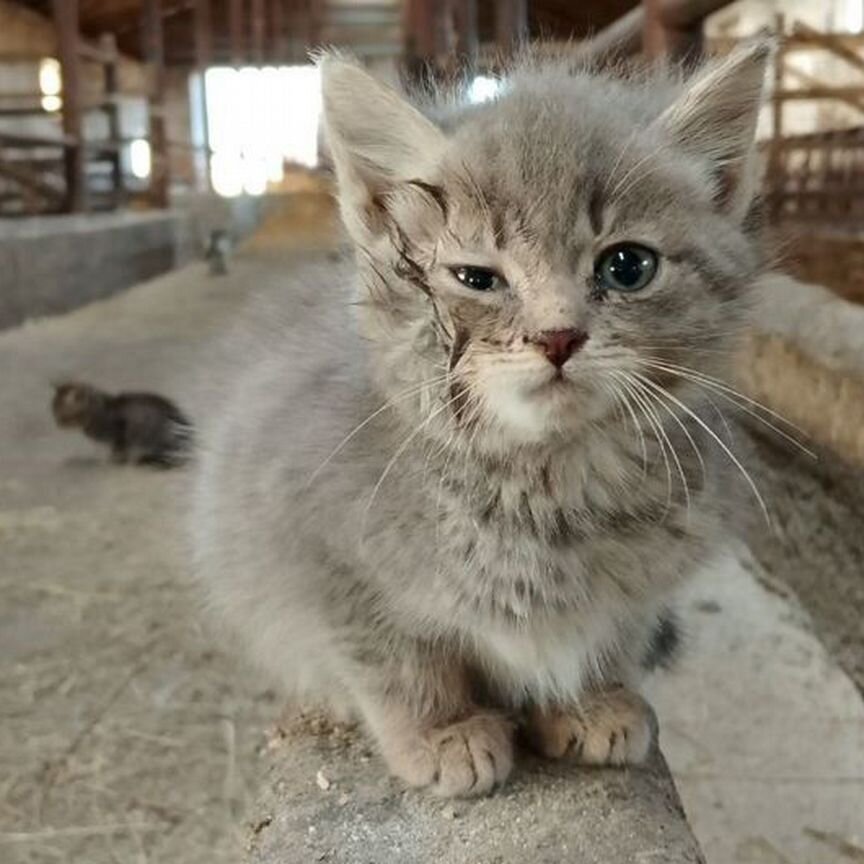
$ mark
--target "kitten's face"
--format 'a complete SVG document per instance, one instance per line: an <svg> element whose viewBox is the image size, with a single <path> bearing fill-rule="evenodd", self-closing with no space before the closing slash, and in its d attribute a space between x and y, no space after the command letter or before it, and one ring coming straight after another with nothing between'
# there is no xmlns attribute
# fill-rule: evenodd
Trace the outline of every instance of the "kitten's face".
<svg viewBox="0 0 864 864"><path fill-rule="evenodd" d="M673 367L704 370L723 350L742 322L746 290L759 265L755 248L741 226L741 214L724 203L715 165L681 144L673 122L690 123L703 136L706 119L692 121L693 105L661 105L660 111L686 113L660 125L653 108L620 84L557 77L516 88L495 104L471 111L449 136L433 143L418 176L392 183L367 200L354 232L365 258L372 259L370 294L388 321L385 339L404 339L406 352L426 358L430 377L441 367L450 371L442 385L457 424L481 426L487 436L514 445L578 436L587 426L630 411L664 413L663 404L675 406L657 387L674 392L681 379ZM727 125L739 118L722 99ZM749 137L755 102L747 108Z"/></svg>
<svg viewBox="0 0 864 864"><path fill-rule="evenodd" d="M55 394L52 401L52 413L58 425L62 427L81 426L90 416L94 402L95 393L89 386L75 383L65 383L55 386Z"/></svg>
<svg viewBox="0 0 864 864"><path fill-rule="evenodd" d="M578 118L564 116L538 140L533 134L495 139L482 118L455 140L432 184L390 198L387 216L401 227L393 235L393 260L413 270L413 279L424 284L420 315L437 313L444 335L430 352L472 397L465 399L514 442L539 442L558 434L577 434L586 423L600 421L623 407L622 396L651 387L642 378L674 387L676 379L657 364L702 368L722 351L741 322L744 295L757 261L747 237L717 214L709 189L689 183L675 172L674 160L655 159L651 173L626 176L646 151L642 146L610 172L622 142L595 142L590 163L576 158L553 175L543 161L543 149L557 132L559 141L579 142ZM526 160L518 174L510 167L520 157Z"/></svg>

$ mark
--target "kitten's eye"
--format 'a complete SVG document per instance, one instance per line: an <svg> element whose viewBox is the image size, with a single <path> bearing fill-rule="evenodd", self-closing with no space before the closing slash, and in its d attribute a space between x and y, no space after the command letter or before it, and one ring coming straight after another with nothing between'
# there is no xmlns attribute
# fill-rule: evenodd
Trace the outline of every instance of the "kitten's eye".
<svg viewBox="0 0 864 864"><path fill-rule="evenodd" d="M594 274L597 285L602 289L623 292L635 292L645 288L653 279L658 269L658 259L656 253L643 245L624 243L606 249L598 257L595 262Z"/></svg>
<svg viewBox="0 0 864 864"><path fill-rule="evenodd" d="M505 281L496 271L487 268L468 266L450 268L453 275L464 285L472 290L485 292L499 289L505 286Z"/></svg>

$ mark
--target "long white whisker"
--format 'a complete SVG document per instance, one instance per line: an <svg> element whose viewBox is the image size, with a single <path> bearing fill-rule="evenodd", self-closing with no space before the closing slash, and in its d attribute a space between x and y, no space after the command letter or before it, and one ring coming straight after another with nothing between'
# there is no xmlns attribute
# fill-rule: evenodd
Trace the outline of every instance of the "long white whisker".
<svg viewBox="0 0 864 864"><path fill-rule="evenodd" d="M307 481L306 485L307 489L320 473L357 434L378 416L385 411L393 407L395 403L411 397L421 392L425 388L446 380L449 375L442 375L417 384L389 399L382 405L352 429L313 472Z"/></svg>
<svg viewBox="0 0 864 864"><path fill-rule="evenodd" d="M364 510L364 522L372 506L383 483L397 461L416 437L438 416L447 409L460 397L456 396L448 400L432 412L406 437L388 462L375 485Z"/></svg>
<svg viewBox="0 0 864 864"><path fill-rule="evenodd" d="M762 496L752 477L732 451L712 429L688 406L669 392L666 388L661 387L646 377L634 372L635 376L647 386L665 393L667 397L696 421L713 439L738 469L750 487L763 513L765 520L769 527L772 525L768 509Z"/></svg>
<svg viewBox="0 0 864 864"><path fill-rule="evenodd" d="M641 394L634 387L629 375L622 373L613 373L645 416L655 440L659 447L664 463L667 480L667 495L665 516L671 506L672 498L672 471L664 442L658 432L658 424L656 416Z"/></svg>
<svg viewBox="0 0 864 864"><path fill-rule="evenodd" d="M623 404L624 408L631 418L638 436L642 455L642 467L643 477L647 474L648 459L647 446L643 429L627 396L626 392L620 392L614 387L610 387L611 394Z"/></svg>
<svg viewBox="0 0 864 864"><path fill-rule="evenodd" d="M726 382L718 378L688 367L664 361L651 360L641 362L649 362L665 371L683 373L693 376L704 383L712 385L718 389L737 398L750 405L766 413L770 416L802 434L806 434L804 430L799 427L792 421L761 403L749 397L732 387Z"/></svg>
<svg viewBox="0 0 864 864"><path fill-rule="evenodd" d="M687 439L699 462L702 473L704 478L706 470L705 464L700 449L696 443L686 425L670 406L662 399L658 397L657 400L679 427Z"/></svg>
<svg viewBox="0 0 864 864"><path fill-rule="evenodd" d="M740 400L744 400L748 403L755 405L768 412L802 434L806 434L796 426L781 416L776 414L753 400L748 399L731 388L721 386L715 382L702 376L695 375L688 371L681 371L653 363L643 361L644 365L675 375L708 390L728 402L755 419L810 457L816 459L816 454L787 432L771 422Z"/></svg>
<svg viewBox="0 0 864 864"><path fill-rule="evenodd" d="M689 517L691 501L689 486L682 464L675 448L664 427L661 418L655 413L655 418L658 424L660 433L668 446L681 481L686 504L686 510ZM644 394L647 403L656 403L667 410L669 410L658 397L647 390L639 382L638 377L630 382Z"/></svg>

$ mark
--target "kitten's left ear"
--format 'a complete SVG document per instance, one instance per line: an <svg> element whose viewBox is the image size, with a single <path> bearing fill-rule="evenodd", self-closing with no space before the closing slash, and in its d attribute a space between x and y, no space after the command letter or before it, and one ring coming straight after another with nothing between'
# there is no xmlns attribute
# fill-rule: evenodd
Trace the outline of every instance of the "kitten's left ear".
<svg viewBox="0 0 864 864"><path fill-rule="evenodd" d="M718 186L717 195L718 205L732 216L743 220L756 191L755 162L755 133L762 96L767 62L774 52L774 41L763 39L736 50L718 63L710 65L689 82L683 94L661 116L659 121L683 149L707 161Z"/></svg>
<svg viewBox="0 0 864 864"><path fill-rule="evenodd" d="M446 143L443 132L391 88L375 79L357 64L338 55L323 56L319 63L321 69L324 116L327 138L338 180L340 208L347 229L357 242L366 242L379 226L380 213L376 213L377 202L399 182L423 177L435 166Z"/></svg>

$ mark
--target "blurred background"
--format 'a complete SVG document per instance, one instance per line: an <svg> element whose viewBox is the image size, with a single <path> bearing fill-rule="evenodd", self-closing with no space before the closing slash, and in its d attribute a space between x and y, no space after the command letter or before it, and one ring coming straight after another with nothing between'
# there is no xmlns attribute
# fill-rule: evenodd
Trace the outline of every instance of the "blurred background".
<svg viewBox="0 0 864 864"><path fill-rule="evenodd" d="M321 162L319 82L308 51L322 45L346 46L383 78L421 83L430 79L465 81L469 99L480 100L494 95L500 63L514 44L526 38L562 43L596 34L617 53L684 58L728 50L737 40L766 27L782 35L760 133L766 163L765 196L772 221L818 228L819 241L791 256L794 266L851 293L862 262L857 244L838 243L837 232L852 231L860 214L864 64L860 56L862 4L855 0L757 0L728 3L699 0L560 2L556 0L404 0L320 2L289 0L1 0L0 19L0 218L65 213L155 213L172 208L174 236L129 275L145 277L194 256L214 224L247 234L265 206L247 199L289 192L312 178ZM69 261L58 261L60 298L44 283L36 297L12 309L8 295L0 299L0 324L64 307L75 300ZM87 291L111 291L125 279L120 267ZM32 281L35 275L25 268L16 278ZM159 220L148 219L149 231L158 231ZM849 265L837 266L840 247Z"/></svg>
<svg viewBox="0 0 864 864"><path fill-rule="evenodd" d="M759 129L764 213L779 266L724 397L753 414L756 400L796 424L796 431L759 407L755 412L820 453L816 463L752 416L736 441L772 515L685 597L689 658L650 693L660 716L663 747L708 864L861 864L864 855L864 354L864 0L268 0L0 0L0 779L0 862L164 862L236 864L269 823L254 803L267 765L285 748L278 697L246 671L218 631L205 630L183 551L182 528L188 473L110 464L106 448L55 427L49 408L52 381L77 378L109 391L150 390L171 397L194 419L207 407L192 372L207 367L207 345L235 319L251 292L282 292L288 274L343 254L320 124L320 81L308 53L328 44L348 49L384 80L421 89L434 81L455 84L473 102L494 98L509 54L526 39L568 52L593 35L610 54L692 64L768 27L780 37ZM285 771L277 782L329 793L325 786Z"/></svg>

